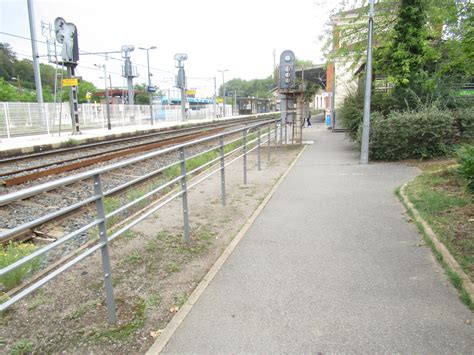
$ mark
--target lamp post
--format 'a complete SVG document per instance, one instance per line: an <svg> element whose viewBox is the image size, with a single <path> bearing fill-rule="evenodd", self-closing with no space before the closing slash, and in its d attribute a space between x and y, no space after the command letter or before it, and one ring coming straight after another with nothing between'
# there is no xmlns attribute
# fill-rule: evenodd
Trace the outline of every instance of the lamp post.
<svg viewBox="0 0 474 355"><path fill-rule="evenodd" d="M107 75L106 66L105 64L101 65L95 64L94 65L99 68L103 68L104 74L103 72L104 77L105 95L106 104L107 120L107 126L108 130L111 130L110 108L109 105L109 94L107 80Z"/></svg>
<svg viewBox="0 0 474 355"><path fill-rule="evenodd" d="M226 116L225 111L225 106L226 102L225 97L225 82L224 73L230 70L227 69L223 69L225 70L219 70L217 71L222 73L223 89L223 117L225 117Z"/></svg>
<svg viewBox="0 0 474 355"><path fill-rule="evenodd" d="M147 58L148 78L148 86L147 90L149 94L150 116L151 124L152 125L154 124L153 115L153 111L151 82L151 77L149 61L149 51L153 49L156 49L156 46L152 46L148 48L139 47L140 50L146 50L147 54Z"/></svg>

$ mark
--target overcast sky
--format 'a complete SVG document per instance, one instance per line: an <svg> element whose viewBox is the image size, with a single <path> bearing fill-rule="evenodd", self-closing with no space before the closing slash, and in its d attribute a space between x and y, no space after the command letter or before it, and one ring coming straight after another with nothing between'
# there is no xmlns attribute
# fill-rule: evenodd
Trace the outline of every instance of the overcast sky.
<svg viewBox="0 0 474 355"><path fill-rule="evenodd" d="M175 72L173 55L180 52L187 53L189 58L185 63L188 87L197 87L199 96L213 95L213 78L217 76L217 86L222 84L222 75L217 70L227 69L225 80L236 78L246 79L263 78L271 75L273 67L273 52L275 48L278 63L280 53L287 48L293 50L298 58L312 61L316 63L322 62L321 44L317 39L326 26L329 12L336 4L335 0L323 2L316 0L272 1L244 0L235 1L199 0L164 1L160 0L93 0L33 0L35 11L37 39L44 41L41 31L41 21L53 23L56 17L61 17L77 26L80 50L90 52L118 51L124 43L140 47L157 46L155 50L150 51L150 63L154 84L165 89L173 85ZM0 0L0 32L30 37L26 0ZM81 55L77 74L103 88L102 72L95 70L94 64L104 64L104 58L96 55ZM9 43L20 59L26 56L31 59L31 46L29 42L0 33L0 41ZM147 81L146 52L136 49L132 54L132 62L138 65L140 76L135 82ZM107 67L112 74L112 86L125 86L125 79L121 77L121 61L107 60ZM46 44L39 43L39 55L46 55ZM120 54L110 54L115 58L120 58ZM47 62L47 58L42 58L42 62Z"/></svg>

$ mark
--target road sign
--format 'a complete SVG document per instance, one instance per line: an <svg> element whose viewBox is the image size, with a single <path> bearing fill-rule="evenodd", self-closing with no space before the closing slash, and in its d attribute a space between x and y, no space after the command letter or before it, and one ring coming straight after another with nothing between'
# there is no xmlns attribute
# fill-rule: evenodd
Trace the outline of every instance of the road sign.
<svg viewBox="0 0 474 355"><path fill-rule="evenodd" d="M76 78L64 78L62 82L64 87L73 86L78 86L78 79Z"/></svg>
<svg viewBox="0 0 474 355"><path fill-rule="evenodd" d="M154 86L147 86L147 92L152 93L156 92L156 87Z"/></svg>
<svg viewBox="0 0 474 355"><path fill-rule="evenodd" d="M86 99L89 100L91 99L92 95L92 93L91 92L87 92L85 96Z"/></svg>

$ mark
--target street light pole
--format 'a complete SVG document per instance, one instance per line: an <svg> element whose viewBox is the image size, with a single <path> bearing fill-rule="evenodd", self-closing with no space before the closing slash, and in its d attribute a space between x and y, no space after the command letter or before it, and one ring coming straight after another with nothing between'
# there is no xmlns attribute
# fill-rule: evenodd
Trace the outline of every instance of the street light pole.
<svg viewBox="0 0 474 355"><path fill-rule="evenodd" d="M107 79L107 75L106 66L105 64L101 65L94 64L99 68L103 68L104 81L105 93L106 106L107 118L107 126L108 130L111 130L110 108L109 105L109 95Z"/></svg>
<svg viewBox="0 0 474 355"><path fill-rule="evenodd" d="M369 152L370 113L371 97L372 73L372 36L373 28L374 6L374 0L370 0L369 11L368 38L367 57L366 70L365 87L364 106L363 125L360 164L368 164Z"/></svg>
<svg viewBox="0 0 474 355"><path fill-rule="evenodd" d="M151 77L149 59L149 50L154 49L156 49L156 46L150 46L152 47L148 48L139 47L139 49L144 50L146 50L147 54L147 58L148 78L148 86L147 90L149 93L149 97L150 115L151 125L154 125L153 112L152 94L154 94L150 91L151 89Z"/></svg>
<svg viewBox="0 0 474 355"><path fill-rule="evenodd" d="M226 115L225 111L226 106L225 91L225 81L224 74L226 71L230 71L227 69L223 69L225 70L219 70L217 71L222 73L223 89L223 117L227 116Z"/></svg>

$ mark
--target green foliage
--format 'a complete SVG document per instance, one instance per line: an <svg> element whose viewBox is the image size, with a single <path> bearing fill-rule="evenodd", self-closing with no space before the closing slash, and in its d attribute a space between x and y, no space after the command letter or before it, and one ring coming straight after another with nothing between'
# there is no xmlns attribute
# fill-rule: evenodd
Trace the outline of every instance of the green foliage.
<svg viewBox="0 0 474 355"><path fill-rule="evenodd" d="M363 116L364 98L362 89L359 89L350 91L344 99L342 106L337 110L337 115L336 119L341 120L344 126L348 131L347 133L352 140L356 140L358 135L359 127L362 124Z"/></svg>
<svg viewBox="0 0 474 355"><path fill-rule="evenodd" d="M33 344L31 341L27 340L18 340L13 346L10 352L10 355L20 355L32 353L33 349Z"/></svg>
<svg viewBox="0 0 474 355"><path fill-rule="evenodd" d="M428 67L427 62L432 59L433 54L427 41L428 36L426 23L427 19L425 0L401 0L396 22L389 43L384 47L380 47L380 53L376 68L388 75L388 79L397 87L407 87L423 83L425 86L429 76L427 72Z"/></svg>
<svg viewBox="0 0 474 355"><path fill-rule="evenodd" d="M6 80L10 80L14 75L13 63L16 59L16 57L8 43L0 43L0 77Z"/></svg>
<svg viewBox="0 0 474 355"><path fill-rule="evenodd" d="M466 140L474 140L474 107L466 107L464 108L460 108L453 111L453 114L456 127L460 136Z"/></svg>
<svg viewBox="0 0 474 355"><path fill-rule="evenodd" d="M467 180L469 192L474 193L474 145L464 145L458 152L460 166L459 171Z"/></svg>
<svg viewBox="0 0 474 355"><path fill-rule="evenodd" d="M21 281L35 271L38 270L41 264L41 258L36 258L31 261L19 267L0 277L0 282L4 287L7 290L11 289L21 283ZM3 268L14 263L16 261L32 253L36 248L33 244L27 243L15 243L11 242L0 250L0 268Z"/></svg>
<svg viewBox="0 0 474 355"><path fill-rule="evenodd" d="M7 82L6 83L4 78L0 77L0 101L19 101L20 96L16 88L8 83Z"/></svg>
<svg viewBox="0 0 474 355"><path fill-rule="evenodd" d="M23 102L36 102L35 84L33 64L31 60L27 59L17 60L11 47L6 43L0 43L0 101ZM53 102L54 98L54 90L57 74L62 72L64 78L67 72L60 67L57 68L47 64L40 63L41 82L42 84L44 102ZM92 83L85 80L80 80L78 88L78 100L80 104L88 101L84 97L88 91L93 94L92 101L98 98L93 96L98 90ZM68 91L66 87L63 93L62 101L68 101ZM58 79L57 84L58 93L59 92L60 82Z"/></svg>
<svg viewBox="0 0 474 355"><path fill-rule="evenodd" d="M225 86L227 94L233 96L236 90L237 97L250 97L267 98L271 97L270 90L274 88L275 86L272 76L270 76L264 79L243 80L239 78L232 79L226 82ZM219 89L219 94L221 97L223 93L223 89L222 85Z"/></svg>
<svg viewBox="0 0 474 355"><path fill-rule="evenodd" d="M370 158L378 160L398 160L414 158L419 159L426 159L438 156L442 156L452 151L452 144L454 143L455 133L452 116L449 111L437 109L435 106L418 109L418 111L392 112L386 117L379 113L374 113L371 118L370 145ZM362 127L360 125L359 133Z"/></svg>

